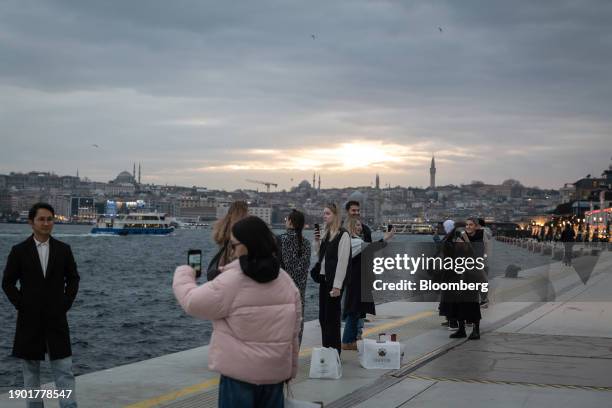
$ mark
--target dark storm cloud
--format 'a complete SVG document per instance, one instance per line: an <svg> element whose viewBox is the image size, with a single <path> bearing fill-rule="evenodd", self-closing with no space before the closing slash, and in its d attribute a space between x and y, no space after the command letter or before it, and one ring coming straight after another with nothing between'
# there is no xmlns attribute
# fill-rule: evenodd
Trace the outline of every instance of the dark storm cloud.
<svg viewBox="0 0 612 408"><path fill-rule="evenodd" d="M246 2L242 3L139 1L10 1L0 4L0 90L3 147L1 171L39 169L73 172L73 168L88 166L90 177L109 178L135 160L146 161L162 180L164 174L177 174L174 181L181 182L180 169L215 167L223 157L237 164L244 149L283 149L295 155L295 149L360 140L377 140L410 146L421 152L447 152L446 182L456 183L485 178L494 183L513 176L528 184L555 186L588 173L597 174L609 159L612 52L612 4L605 1L503 2L477 1L365 2ZM397 176L398 184L424 184L426 170L423 175ZM90 143L100 143L111 158L97 161ZM466 149L481 157L474 163L451 153ZM243 177L231 174L218 183L231 187L238 185ZM52 146L39 146L42 140L53 140ZM41 166L23 164L25 158Z"/></svg>

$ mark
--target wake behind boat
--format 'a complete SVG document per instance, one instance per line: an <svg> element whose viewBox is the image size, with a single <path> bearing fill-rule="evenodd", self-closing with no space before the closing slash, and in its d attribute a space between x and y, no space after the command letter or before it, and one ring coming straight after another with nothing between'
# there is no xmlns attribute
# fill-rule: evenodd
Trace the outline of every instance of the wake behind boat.
<svg viewBox="0 0 612 408"><path fill-rule="evenodd" d="M148 213L136 213L122 214L116 217L100 217L97 222L95 227L91 231L92 234L103 234L120 235L137 234L166 235L172 233L174 229L166 218L166 214L153 212Z"/></svg>

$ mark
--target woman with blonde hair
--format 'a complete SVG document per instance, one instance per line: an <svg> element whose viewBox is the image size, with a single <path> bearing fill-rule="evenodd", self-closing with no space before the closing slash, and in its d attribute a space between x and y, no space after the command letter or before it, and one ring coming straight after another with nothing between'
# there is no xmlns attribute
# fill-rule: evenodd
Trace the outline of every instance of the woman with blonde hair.
<svg viewBox="0 0 612 408"><path fill-rule="evenodd" d="M367 243L362 239L363 225L357 216L352 216L347 219L346 226L351 238L351 259L348 273L349 277L344 300L344 308L345 326L342 341L342 349L347 350L357 350L356 341L360 339L363 326L363 320L366 314L376 315L374 302L371 294L362 299L362 286L371 288L370 282L374 282L373 275L362 277L361 264L361 254L366 247L370 245L374 245L378 248L382 248L390 240L395 236L393 231L385 232L382 240L374 243ZM365 277L365 281L361 279Z"/></svg>
<svg viewBox="0 0 612 408"><path fill-rule="evenodd" d="M233 259L232 249L230 244L231 232L234 224L248 216L248 204L244 201L235 201L230 206L226 215L214 224L212 232L214 240L220 248L209 264L207 271L207 278L209 281L214 279L220 272L219 268L230 263Z"/></svg>
<svg viewBox="0 0 612 408"><path fill-rule="evenodd" d="M340 208L334 203L330 203L325 206L323 213L324 229L322 237L319 231L315 229L315 245L318 255L318 262L311 274L313 278L319 285L319 320L322 332L322 346L335 348L340 354L341 350L341 294L345 281L351 257L351 242L349 233L341 226L341 217Z"/></svg>

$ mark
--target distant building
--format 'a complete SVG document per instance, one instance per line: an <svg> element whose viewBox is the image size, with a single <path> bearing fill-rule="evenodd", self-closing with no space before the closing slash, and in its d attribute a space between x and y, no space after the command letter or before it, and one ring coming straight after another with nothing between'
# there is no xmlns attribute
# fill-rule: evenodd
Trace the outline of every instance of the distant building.
<svg viewBox="0 0 612 408"><path fill-rule="evenodd" d="M110 181L110 183L114 183L118 184L125 183L136 184L136 181L134 176L127 171L121 171L114 180Z"/></svg>
<svg viewBox="0 0 612 408"><path fill-rule="evenodd" d="M249 214L260 218L268 224L271 224L272 220L272 208L270 207L249 207Z"/></svg>
<svg viewBox="0 0 612 408"><path fill-rule="evenodd" d="M597 178L591 177L591 175L587 175L586 177L579 180L574 183L575 189L576 190L575 197L578 200L588 200L592 199L593 195L599 193L599 191L605 191L612 190L612 164L610 164L609 168L602 173L601 177Z"/></svg>
<svg viewBox="0 0 612 408"><path fill-rule="evenodd" d="M71 218L80 220L95 219L96 215L95 201L93 197L76 197L72 196L71 199L70 214Z"/></svg>
<svg viewBox="0 0 612 408"><path fill-rule="evenodd" d="M566 203L572 201L576 198L576 188L575 184L571 183L565 183L563 187L559 189L561 203Z"/></svg>

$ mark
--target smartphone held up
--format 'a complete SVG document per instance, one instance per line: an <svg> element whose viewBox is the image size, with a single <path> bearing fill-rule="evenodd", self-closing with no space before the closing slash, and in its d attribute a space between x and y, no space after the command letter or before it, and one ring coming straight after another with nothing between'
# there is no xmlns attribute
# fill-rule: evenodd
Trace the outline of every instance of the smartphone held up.
<svg viewBox="0 0 612 408"><path fill-rule="evenodd" d="M196 278L200 278L202 271L202 251L198 249L190 249L188 252L188 265L192 267L196 272Z"/></svg>

